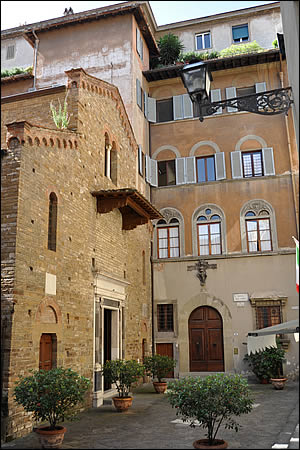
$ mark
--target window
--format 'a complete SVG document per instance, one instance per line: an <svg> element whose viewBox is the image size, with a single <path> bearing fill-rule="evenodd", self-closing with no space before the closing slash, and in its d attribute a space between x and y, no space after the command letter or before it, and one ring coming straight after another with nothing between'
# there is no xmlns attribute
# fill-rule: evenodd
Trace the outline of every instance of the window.
<svg viewBox="0 0 300 450"><path fill-rule="evenodd" d="M173 102L172 98L168 98L170 99L157 100L156 103L156 121L159 122L163 122L172 121L173 119Z"/></svg>
<svg viewBox="0 0 300 450"><path fill-rule="evenodd" d="M239 97L251 94L255 94L256 93L256 89L255 85L251 86L239 88L236 88L236 96Z"/></svg>
<svg viewBox="0 0 300 450"><path fill-rule="evenodd" d="M209 48L211 48L211 37L210 32L206 32L204 33L198 34L195 36L196 44L196 50L201 50Z"/></svg>
<svg viewBox="0 0 300 450"><path fill-rule="evenodd" d="M138 150L138 170L140 175L144 177L145 175L145 155L143 151L142 152L142 147L143 146L139 145Z"/></svg>
<svg viewBox="0 0 300 450"><path fill-rule="evenodd" d="M140 81L137 78L136 81L136 98L137 104L142 111L142 101L143 103L142 96L142 90Z"/></svg>
<svg viewBox="0 0 300 450"><path fill-rule="evenodd" d="M158 238L157 237L158 245L158 258L166 258L179 257L179 221L176 218L172 219L172 223L178 223L178 225L174 226L160 226L157 228ZM163 224L160 222L166 222L162 220L158 222L158 226Z"/></svg>
<svg viewBox="0 0 300 450"><path fill-rule="evenodd" d="M260 149L259 151L243 152L242 154L242 158L243 174L244 178L251 177L257 177L262 176L264 175L263 166L262 152Z"/></svg>
<svg viewBox="0 0 300 450"><path fill-rule="evenodd" d="M256 313L257 329L259 329L275 325L281 323L281 306L277 306L273 305L275 306L256 306Z"/></svg>
<svg viewBox="0 0 300 450"><path fill-rule="evenodd" d="M7 47L6 58L6 60L13 59L14 59L15 55L15 45L11 45Z"/></svg>
<svg viewBox="0 0 300 450"><path fill-rule="evenodd" d="M157 162L158 166L158 186L163 186L174 185L176 184L175 165L175 160L171 160L167 161L159 161Z"/></svg>
<svg viewBox="0 0 300 450"><path fill-rule="evenodd" d="M49 211L48 232L48 249L54 251L56 251L56 245L57 223L57 198L56 194L52 192L49 197Z"/></svg>
<svg viewBox="0 0 300 450"><path fill-rule="evenodd" d="M137 52L140 57L141 60L143 60L143 43L140 31L137 27L136 30L136 48Z"/></svg>
<svg viewBox="0 0 300 450"><path fill-rule="evenodd" d="M158 323L157 321L158 332L170 332L174 331L173 312L173 304L158 304L157 307L157 317Z"/></svg>
<svg viewBox="0 0 300 450"><path fill-rule="evenodd" d="M212 211L208 207L205 211L206 215L200 215L197 219L198 250L198 255L212 255L221 254L221 217L215 213L211 215ZM209 216L209 221L207 220Z"/></svg>
<svg viewBox="0 0 300 450"><path fill-rule="evenodd" d="M232 30L233 42L238 43L242 42L247 41L249 40L248 25L246 24L242 25L240 25L232 27Z"/></svg>
<svg viewBox="0 0 300 450"><path fill-rule="evenodd" d="M203 182L212 181L216 180L215 169L215 159L214 155L209 157L204 157L198 158L196 159L197 173L197 181L198 183Z"/></svg>
<svg viewBox="0 0 300 450"><path fill-rule="evenodd" d="M248 249L249 253L253 252L264 251L271 251L272 249L271 237L270 222L270 218L258 218L254 219L246 219L246 226ZM246 212L246 217L251 217L255 215L252 211Z"/></svg>

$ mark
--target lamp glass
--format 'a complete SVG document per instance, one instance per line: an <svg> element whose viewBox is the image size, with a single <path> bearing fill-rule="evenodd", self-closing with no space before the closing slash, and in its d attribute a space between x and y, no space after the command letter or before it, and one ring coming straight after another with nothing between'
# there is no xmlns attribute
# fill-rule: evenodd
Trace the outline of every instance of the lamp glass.
<svg viewBox="0 0 300 450"><path fill-rule="evenodd" d="M207 65L202 62L187 65L183 68L181 73L184 84L188 92L191 97L196 96L196 95L201 97L201 99L208 98L209 94L210 86L210 77L207 69Z"/></svg>

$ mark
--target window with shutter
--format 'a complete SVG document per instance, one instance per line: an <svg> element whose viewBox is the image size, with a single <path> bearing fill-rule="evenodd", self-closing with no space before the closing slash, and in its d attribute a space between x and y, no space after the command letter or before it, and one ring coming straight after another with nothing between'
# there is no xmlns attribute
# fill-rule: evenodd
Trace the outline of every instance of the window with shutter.
<svg viewBox="0 0 300 450"><path fill-rule="evenodd" d="M12 59L14 59L15 55L15 45L11 45L7 47L6 58L7 60Z"/></svg>
<svg viewBox="0 0 300 450"><path fill-rule="evenodd" d="M174 120L184 119L183 118L183 109L182 96L180 95L176 95L178 96L173 96L173 104Z"/></svg>
<svg viewBox="0 0 300 450"><path fill-rule="evenodd" d="M158 165L156 160L151 159L150 161L151 165L151 171L150 184L153 186L157 187L158 185Z"/></svg>
<svg viewBox="0 0 300 450"><path fill-rule="evenodd" d="M196 183L196 158L194 157L188 157L186 158L185 159L185 177L186 183Z"/></svg>
<svg viewBox="0 0 300 450"><path fill-rule="evenodd" d="M143 176L143 159L142 148L140 144L138 147L138 166L139 174Z"/></svg>
<svg viewBox="0 0 300 450"><path fill-rule="evenodd" d="M260 82L255 84L255 91L256 93L265 92L267 90L266 87L266 82Z"/></svg>
<svg viewBox="0 0 300 450"><path fill-rule="evenodd" d="M221 90L219 89L215 89L210 91L210 98L211 102L216 102L221 101ZM222 112L222 107L220 107L215 114L221 114Z"/></svg>
<svg viewBox="0 0 300 450"><path fill-rule="evenodd" d="M215 171L215 160L214 156L209 156L207 157L202 157L196 158L197 176L197 183L212 181L216 180Z"/></svg>
<svg viewBox="0 0 300 450"><path fill-rule="evenodd" d="M248 26L248 24L242 24L244 25L233 26L232 28L232 32L233 42L237 43L245 41L248 41L249 37Z"/></svg>
<svg viewBox="0 0 300 450"><path fill-rule="evenodd" d="M232 178L235 179L239 178L243 178L242 163L241 157L241 153L240 151L230 152L231 158L231 162Z"/></svg>
<svg viewBox="0 0 300 450"><path fill-rule="evenodd" d="M158 170L158 186L162 186L175 185L176 183L176 175L175 160L170 160L166 161L159 161L157 162Z"/></svg>
<svg viewBox="0 0 300 450"><path fill-rule="evenodd" d="M264 148L262 149L263 159L264 175L268 176L273 175L275 175L274 159L273 154L273 148Z"/></svg>
<svg viewBox="0 0 300 450"><path fill-rule="evenodd" d="M214 155L215 159L215 166L216 176L216 180L219 180L226 179L226 175L225 158L224 152L219 152Z"/></svg>
<svg viewBox="0 0 300 450"><path fill-rule="evenodd" d="M226 99L236 98L236 88L234 87L230 87L226 88ZM227 108L227 112L237 112L237 108L232 107L228 106Z"/></svg>
<svg viewBox="0 0 300 450"><path fill-rule="evenodd" d="M258 150L259 151L243 152L242 153L243 177L245 178L252 177L259 177L264 175L263 166L262 155L262 151Z"/></svg>
<svg viewBox="0 0 300 450"><path fill-rule="evenodd" d="M156 115L157 108L156 103L157 103L155 98L147 97L147 118L149 122L150 122L156 123L157 117L157 113Z"/></svg>
<svg viewBox="0 0 300 450"><path fill-rule="evenodd" d="M177 185L184 184L185 182L185 158L177 158L175 159L176 177L176 183Z"/></svg>
<svg viewBox="0 0 300 450"><path fill-rule="evenodd" d="M170 99L157 100L156 103L156 114L157 122L160 123L160 122L173 121L173 98L168 98Z"/></svg>
<svg viewBox="0 0 300 450"><path fill-rule="evenodd" d="M140 108L141 110L142 108L142 99L141 84L139 80L137 78L136 80L136 97L137 103Z"/></svg>

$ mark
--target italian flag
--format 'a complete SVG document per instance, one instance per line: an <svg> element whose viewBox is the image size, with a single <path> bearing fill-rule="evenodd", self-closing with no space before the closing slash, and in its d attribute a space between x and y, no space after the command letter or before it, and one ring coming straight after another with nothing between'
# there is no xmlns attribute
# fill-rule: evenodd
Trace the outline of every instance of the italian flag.
<svg viewBox="0 0 300 450"><path fill-rule="evenodd" d="M294 239L296 246L296 287L298 294L299 292L299 241L294 237L292 238Z"/></svg>

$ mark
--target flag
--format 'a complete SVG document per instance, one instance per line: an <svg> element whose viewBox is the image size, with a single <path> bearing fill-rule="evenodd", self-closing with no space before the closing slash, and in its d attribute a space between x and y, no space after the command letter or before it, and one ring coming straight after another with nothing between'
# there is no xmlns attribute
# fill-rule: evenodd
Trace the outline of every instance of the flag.
<svg viewBox="0 0 300 450"><path fill-rule="evenodd" d="M299 242L293 235L294 242L295 240L296 248L296 289L299 294Z"/></svg>

